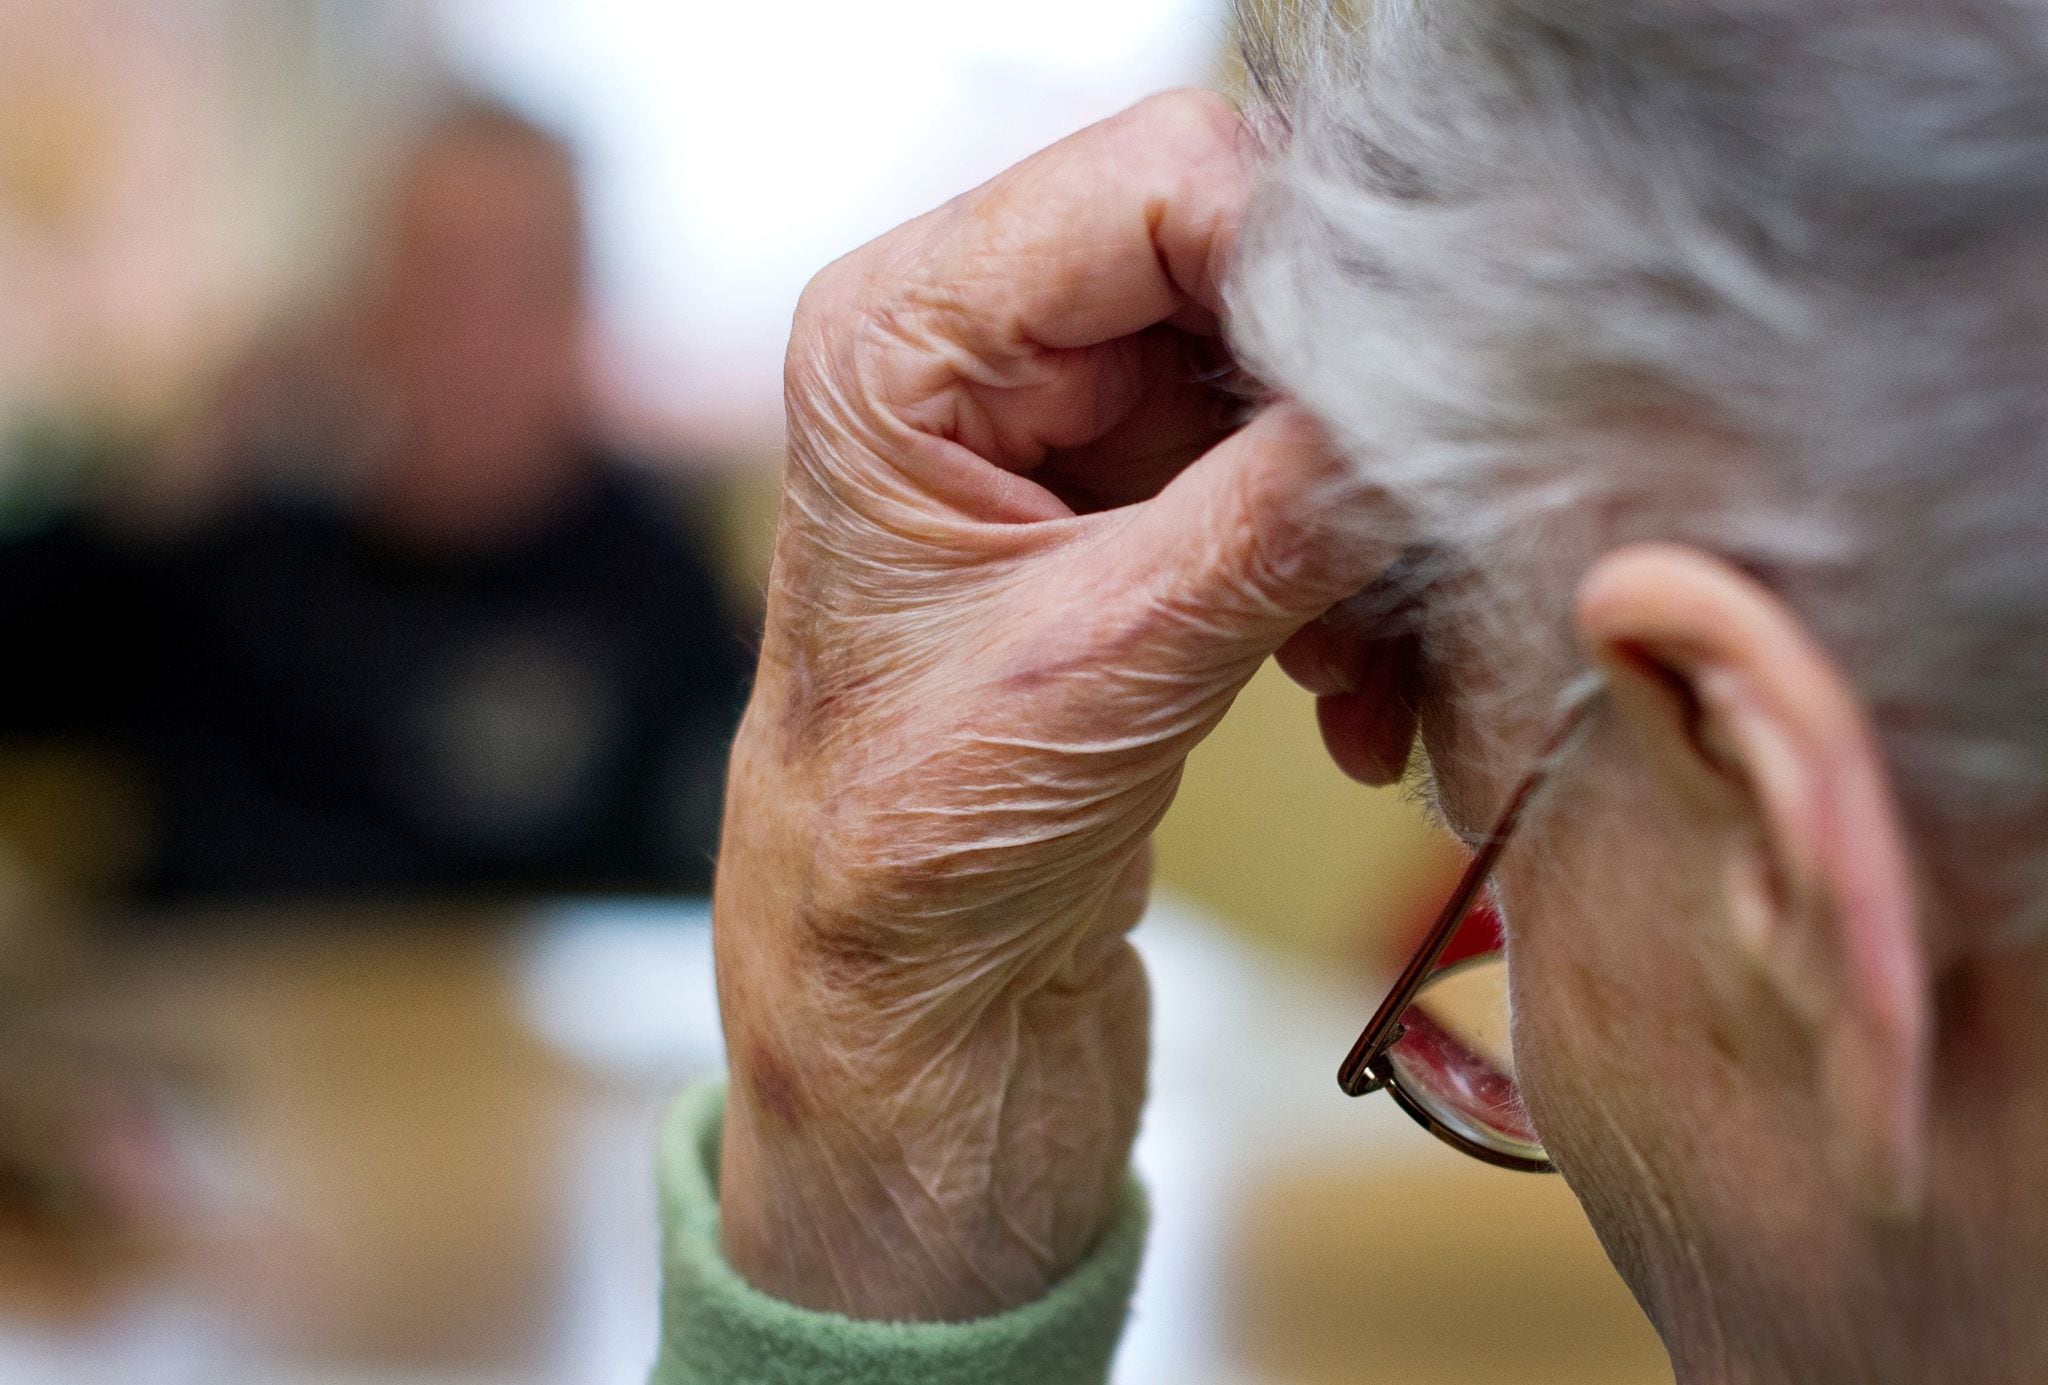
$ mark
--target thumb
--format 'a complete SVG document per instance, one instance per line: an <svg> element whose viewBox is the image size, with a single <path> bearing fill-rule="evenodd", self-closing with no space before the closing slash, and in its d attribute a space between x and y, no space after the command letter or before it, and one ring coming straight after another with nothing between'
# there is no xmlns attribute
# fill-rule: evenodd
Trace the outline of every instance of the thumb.
<svg viewBox="0 0 2048 1385"><path fill-rule="evenodd" d="M1268 409L1194 463L1155 498L1129 511L1131 528L1119 540L1139 570L1132 588L1187 614L1182 654L1192 662L1220 664L1263 660L1306 623L1377 580L1404 549L1398 513L1384 494L1366 485L1311 416L1297 405L1283 404Z"/></svg>

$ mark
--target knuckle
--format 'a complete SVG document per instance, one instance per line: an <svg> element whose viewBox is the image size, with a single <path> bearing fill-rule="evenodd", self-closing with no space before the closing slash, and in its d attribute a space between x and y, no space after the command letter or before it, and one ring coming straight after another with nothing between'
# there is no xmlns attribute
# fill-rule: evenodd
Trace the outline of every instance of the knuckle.
<svg viewBox="0 0 2048 1385"><path fill-rule="evenodd" d="M1307 532L1299 519L1274 502L1272 492L1277 489L1273 477L1262 468L1245 468L1230 487L1219 520L1227 532L1242 534L1238 574L1250 591L1263 595L1283 590L1297 578L1308 556Z"/></svg>
<svg viewBox="0 0 2048 1385"><path fill-rule="evenodd" d="M829 264L812 276L800 293L793 315L791 341L792 349L811 347L830 335L842 318L852 299L857 269L852 255Z"/></svg>
<svg viewBox="0 0 2048 1385"><path fill-rule="evenodd" d="M1244 134L1243 118L1229 100L1214 92L1198 88L1181 88L1152 95L1127 111L1127 118L1144 139L1179 159L1205 159L1223 154L1234 155L1241 145Z"/></svg>
<svg viewBox="0 0 2048 1385"><path fill-rule="evenodd" d="M814 401L833 392L829 382L845 374L849 357L861 337L866 317L871 314L869 283L872 274L863 250L827 265L810 279L800 294L793 314L783 367L785 398L791 401Z"/></svg>

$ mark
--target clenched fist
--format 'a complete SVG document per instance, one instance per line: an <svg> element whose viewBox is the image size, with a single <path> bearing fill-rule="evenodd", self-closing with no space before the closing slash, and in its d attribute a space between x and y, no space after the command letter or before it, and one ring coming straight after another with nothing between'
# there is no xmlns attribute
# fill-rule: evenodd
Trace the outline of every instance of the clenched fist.
<svg viewBox="0 0 2048 1385"><path fill-rule="evenodd" d="M792 1302L869 1318L961 1320L1034 1299L1085 1254L1115 1210L1144 1093L1147 998L1142 967L1126 939L1147 895L1150 835L1174 796L1185 758L1263 661L1333 604L1375 579L1392 554L1358 537L1359 491L1312 423L1285 405L1254 414L1220 388L1219 281L1253 174L1246 130L1220 98L1182 92L1156 98L1068 140L823 271L803 296L788 354L789 453L759 679L734 755L715 906L720 995L733 1068L720 1176L725 1253L757 1287Z"/></svg>

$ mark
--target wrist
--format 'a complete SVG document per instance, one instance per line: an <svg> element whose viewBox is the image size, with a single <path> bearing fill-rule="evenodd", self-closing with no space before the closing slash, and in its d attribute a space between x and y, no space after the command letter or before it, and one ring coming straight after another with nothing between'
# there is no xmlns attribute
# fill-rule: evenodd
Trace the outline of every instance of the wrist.
<svg viewBox="0 0 2048 1385"><path fill-rule="evenodd" d="M754 1286L783 1301L862 1319L963 1322L1033 1302L1080 1262L1115 1218L1142 1103L1147 1044L1147 986L1136 954L1122 939L1092 974L1065 985L993 997L969 1023L901 1023L902 1008L831 990L801 961L776 965L753 945L770 934L720 912L720 982L730 1066L720 1183L721 1229L727 1260Z"/></svg>
<svg viewBox="0 0 2048 1385"><path fill-rule="evenodd" d="M1142 1092L1144 1021L1141 979L1116 1024L1054 1046L975 1035L912 1074L906 1054L882 1061L821 1048L802 1055L756 1043L734 1056L721 1161L721 1222L726 1258L754 1286L788 1302L858 1318L900 1321L964 1321L1015 1308L1039 1298L1084 1258L1113 1220L1124 1185Z"/></svg>

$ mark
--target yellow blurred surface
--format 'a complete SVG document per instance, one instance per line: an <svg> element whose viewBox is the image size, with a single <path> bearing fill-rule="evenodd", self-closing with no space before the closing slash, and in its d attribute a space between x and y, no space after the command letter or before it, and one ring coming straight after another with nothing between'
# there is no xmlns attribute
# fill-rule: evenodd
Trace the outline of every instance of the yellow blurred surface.
<svg viewBox="0 0 2048 1385"><path fill-rule="evenodd" d="M124 1312L134 1275L191 1304L195 1324L213 1313L284 1359L519 1366L544 1353L563 1266L568 1160L585 1086L538 1044L514 1011L503 938L474 918L287 914L265 919L265 932L135 943L98 954L69 997L46 1008L42 1023L144 1067L164 1067L186 1161L162 1205L129 1212L131 1243L82 1261L60 1242L0 1242L0 1285L33 1286L81 1320ZM0 1303L0 1312L34 1312L34 1293Z"/></svg>
<svg viewBox="0 0 2048 1385"><path fill-rule="evenodd" d="M1352 960L1384 956L1382 932L1412 919L1439 897L1459 858L1456 848L1400 789L1368 790L1346 779L1329 760L1318 735L1313 700L1270 664L1252 682L1216 733L1192 756L1181 794L1158 834L1160 881L1260 941L1321 958Z"/></svg>
<svg viewBox="0 0 2048 1385"><path fill-rule="evenodd" d="M641 1378L651 1349L656 1295L652 1161L655 1118L670 1092L716 1062L709 947L700 912L597 909L578 915L280 914L118 944L76 972L68 997L43 1003L43 1025L165 1074L189 1165L154 1209L142 1204L131 1243L33 1241L0 1234L0 1374L21 1340L55 1339L74 1353L65 1385L125 1382L154 1354L211 1352L238 1379L440 1385L481 1380L588 1385ZM1327 1077L1363 988L1321 978L1327 968L1283 964L1169 906L1140 932L1156 978L1159 1063L1139 1161L1156 1200L1153 1242L1119 1385L1650 1384L1669 1380L1655 1343L1560 1182L1469 1163L1422 1133L1388 1102L1342 1102ZM159 1335L138 1335L137 1305L151 1304Z"/></svg>
<svg viewBox="0 0 2048 1385"><path fill-rule="evenodd" d="M1406 1385L1648 1385L1671 1378L1662 1348L1612 1269L1569 1191L1560 1179L1509 1175L1476 1162L1447 1158L1368 1170L1332 1161L1275 1172L1239 1208L1234 1338L1242 1343L1260 1378L1295 1385L1361 1385L1394 1380Z"/></svg>

